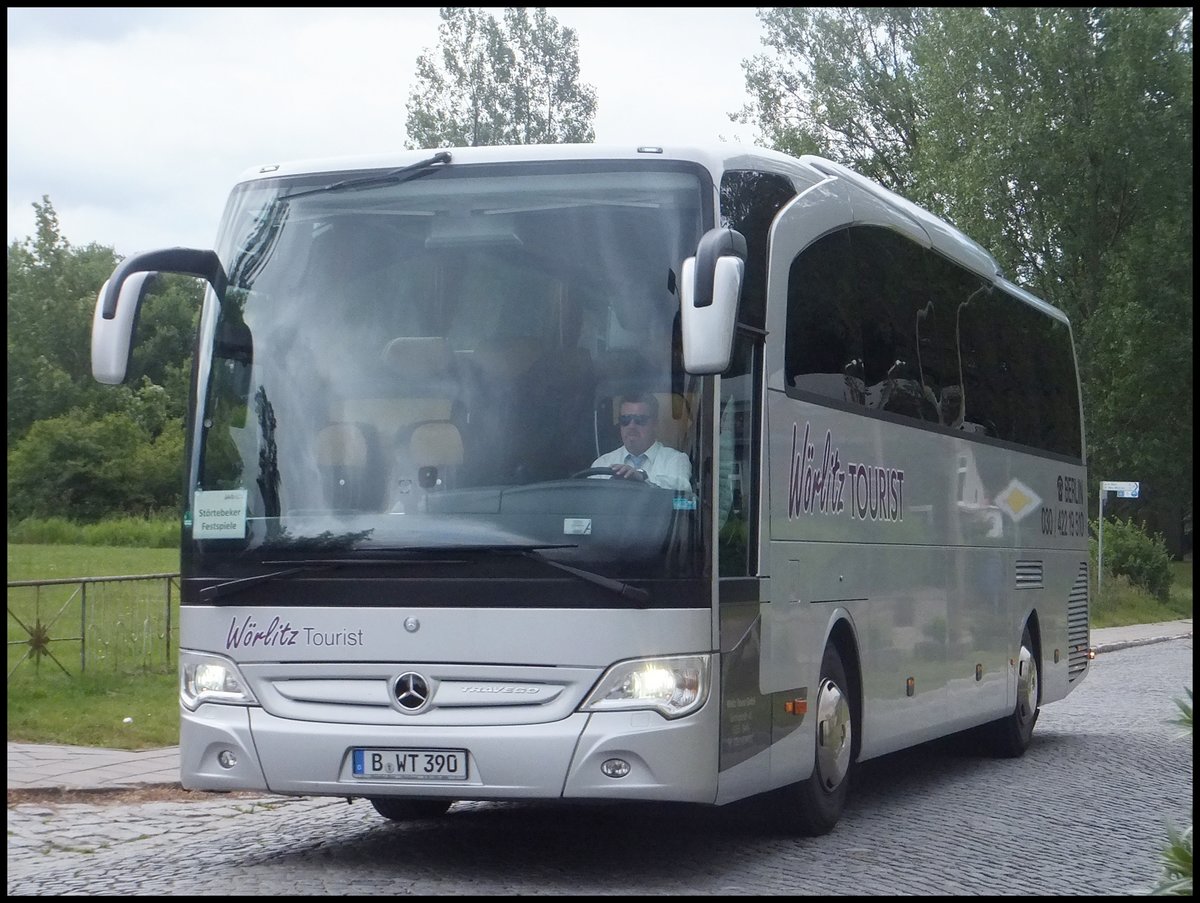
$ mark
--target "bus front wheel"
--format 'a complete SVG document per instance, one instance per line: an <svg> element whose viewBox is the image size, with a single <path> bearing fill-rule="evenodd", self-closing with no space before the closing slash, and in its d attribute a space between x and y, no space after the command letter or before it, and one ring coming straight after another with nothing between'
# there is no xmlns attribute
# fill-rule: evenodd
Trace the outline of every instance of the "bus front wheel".
<svg viewBox="0 0 1200 903"><path fill-rule="evenodd" d="M387 797L376 797L369 800L372 805L378 813L389 820L398 821L407 821L438 817L446 813L453 801L433 799L422 800L402 799Z"/></svg>
<svg viewBox="0 0 1200 903"><path fill-rule="evenodd" d="M1012 758L1022 756L1031 743L1033 731L1039 714L1040 692L1040 666L1030 627L1025 625L1016 662L1016 703L1013 711L1008 715L985 726L985 741L990 752L997 757Z"/></svg>
<svg viewBox="0 0 1200 903"><path fill-rule="evenodd" d="M807 779L781 789L774 810L779 827L789 833L807 836L818 836L829 832L836 824L844 808L853 761L854 724L850 698L850 689L841 655L835 645L830 644L824 652L815 706L815 759L812 775Z"/></svg>

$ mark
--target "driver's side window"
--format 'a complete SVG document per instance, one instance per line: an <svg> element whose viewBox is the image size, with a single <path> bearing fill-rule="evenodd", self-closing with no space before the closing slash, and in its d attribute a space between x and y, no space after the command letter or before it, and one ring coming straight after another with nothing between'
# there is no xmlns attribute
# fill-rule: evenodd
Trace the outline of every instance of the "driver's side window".
<svg viewBox="0 0 1200 903"><path fill-rule="evenodd" d="M730 368L721 378L721 392L718 448L717 489L718 521L718 557L719 577L747 576L752 573L752 541L755 505L754 489L756 476L753 470L756 402L754 396L753 365L755 341L744 333L735 336L733 359Z"/></svg>

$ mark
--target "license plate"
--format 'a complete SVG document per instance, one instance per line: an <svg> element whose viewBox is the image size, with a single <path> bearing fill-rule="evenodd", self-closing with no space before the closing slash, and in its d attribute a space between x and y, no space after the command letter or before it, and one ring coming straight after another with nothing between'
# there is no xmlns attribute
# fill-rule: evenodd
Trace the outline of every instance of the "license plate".
<svg viewBox="0 0 1200 903"><path fill-rule="evenodd" d="M356 778L373 779L446 781L467 780L467 751L460 749L401 749L355 748L352 755L353 773Z"/></svg>

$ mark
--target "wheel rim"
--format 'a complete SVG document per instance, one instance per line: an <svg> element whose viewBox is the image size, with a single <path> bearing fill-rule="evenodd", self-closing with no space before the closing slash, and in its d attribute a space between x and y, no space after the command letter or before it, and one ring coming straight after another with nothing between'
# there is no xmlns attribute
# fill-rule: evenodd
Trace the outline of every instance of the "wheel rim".
<svg viewBox="0 0 1200 903"><path fill-rule="evenodd" d="M1027 722L1032 718L1037 708L1038 692L1038 672L1033 653L1027 643L1023 642L1019 651L1018 664L1017 687L1018 716L1022 722Z"/></svg>
<svg viewBox="0 0 1200 903"><path fill-rule="evenodd" d="M844 691L833 681L825 678L820 685L817 707L817 767L819 780L824 790L833 791L842 783L849 769L852 743L852 725L849 703Z"/></svg>

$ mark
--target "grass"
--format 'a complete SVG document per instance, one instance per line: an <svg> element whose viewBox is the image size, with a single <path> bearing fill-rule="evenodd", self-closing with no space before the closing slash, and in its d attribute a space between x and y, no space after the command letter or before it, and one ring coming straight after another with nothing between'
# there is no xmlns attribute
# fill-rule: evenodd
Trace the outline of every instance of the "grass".
<svg viewBox="0 0 1200 903"><path fill-rule="evenodd" d="M46 648L65 668L82 667L81 630L87 629L87 667L116 669L168 660L167 624L169 620L173 632L178 623L178 592L171 593L172 611L167 614L167 580L104 581L108 577L178 573L179 563L177 550L110 547L8 544L8 569L9 581L98 579L105 582L83 585L76 583L8 588L8 672L12 672L19 659L29 654L38 623L45 627Z"/></svg>
<svg viewBox="0 0 1200 903"><path fill-rule="evenodd" d="M177 745L180 724L175 669L143 669L69 677L45 661L37 671L24 665L8 681L8 741L138 749ZM163 573L178 571L178 549L8 544L9 580L19 580ZM1120 579L1105 579L1102 599L1092 609L1092 627L1097 628L1192 618L1192 561L1174 562L1170 601L1162 603Z"/></svg>
<svg viewBox="0 0 1200 903"><path fill-rule="evenodd" d="M8 543L34 544L41 543L64 545L107 546L168 549L179 549L181 534L180 517L166 515L154 518L121 517L88 524L80 524L61 517L33 518L8 523Z"/></svg>
<svg viewBox="0 0 1200 903"><path fill-rule="evenodd" d="M168 671L70 677L43 668L40 675L31 674L8 680L8 741L61 744L126 749L142 749L178 745L179 738L178 684L174 667Z"/></svg>
<svg viewBox="0 0 1200 903"><path fill-rule="evenodd" d="M141 548L135 547L45 544L9 544L7 548L8 580L40 580L178 572L180 563L178 546L171 548Z"/></svg>
<svg viewBox="0 0 1200 903"><path fill-rule="evenodd" d="M50 659L43 659L35 669L33 662L22 663L7 680L8 741L48 743L130 749L150 748L177 745L179 733L178 693L175 666L90 671L68 678ZM12 543L8 545L8 580L13 581L178 572L179 549ZM10 612L15 608L28 625L28 590L8 590ZM50 612L38 615L48 621L57 609L59 600L71 594L72 587L44 589ZM55 653L72 672L78 672L78 655L68 646L66 653ZM26 639L28 635L9 616L9 641Z"/></svg>
<svg viewBox="0 0 1200 903"><path fill-rule="evenodd" d="M1124 577L1112 577L1106 574L1099 598L1094 600L1090 611L1091 625L1093 629L1187 619L1192 617L1192 560L1172 562L1172 581L1169 598L1165 603L1129 583Z"/></svg>

